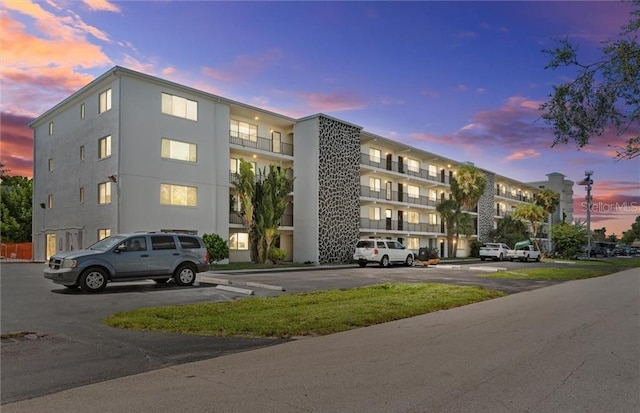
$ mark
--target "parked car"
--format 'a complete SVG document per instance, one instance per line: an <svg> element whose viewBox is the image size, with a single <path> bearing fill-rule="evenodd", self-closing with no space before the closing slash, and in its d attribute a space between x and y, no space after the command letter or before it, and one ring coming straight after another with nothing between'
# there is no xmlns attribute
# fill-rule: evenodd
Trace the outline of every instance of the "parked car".
<svg viewBox="0 0 640 413"><path fill-rule="evenodd" d="M92 293L102 291L109 282L116 282L151 279L159 283L164 283L172 279L180 286L188 286L194 284L196 273L208 270L209 257L203 241L200 237L194 235L160 232L145 232L114 235L101 240L84 250L59 253L50 258L44 272L44 277L69 288L80 287L83 291Z"/></svg>
<svg viewBox="0 0 640 413"><path fill-rule="evenodd" d="M486 243L480 248L479 253L479 258L483 261L487 258L500 261L507 259L510 248L507 244L501 243Z"/></svg>
<svg viewBox="0 0 640 413"><path fill-rule="evenodd" d="M353 258L361 267L365 267L369 262L377 263L382 267L387 267L393 263L404 264L408 266L412 266L414 261L414 255L412 251L406 249L404 245L396 241L385 239L362 239L358 241Z"/></svg>
<svg viewBox="0 0 640 413"><path fill-rule="evenodd" d="M510 261L517 260L524 262L528 262L530 260L534 260L538 263L541 259L541 252L536 249L534 245L530 244L530 241L526 240L526 241L517 242L514 247L514 249L508 252L508 257Z"/></svg>

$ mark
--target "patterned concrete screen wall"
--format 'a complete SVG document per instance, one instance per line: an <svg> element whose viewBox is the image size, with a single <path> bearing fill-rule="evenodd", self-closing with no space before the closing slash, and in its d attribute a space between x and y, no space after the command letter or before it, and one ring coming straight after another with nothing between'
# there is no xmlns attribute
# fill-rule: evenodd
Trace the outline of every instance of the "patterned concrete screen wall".
<svg viewBox="0 0 640 413"><path fill-rule="evenodd" d="M494 214L495 208L494 204L495 184L495 175L487 172L485 173L486 179L486 185L485 190L478 203L478 240L482 242L488 242L488 233L494 229Z"/></svg>
<svg viewBox="0 0 640 413"><path fill-rule="evenodd" d="M359 237L359 221L360 216L359 199L360 180L359 176L360 148L360 128L325 117L319 117L319 191L318 195L319 209L319 263L336 262L347 262L352 259L353 249Z"/></svg>

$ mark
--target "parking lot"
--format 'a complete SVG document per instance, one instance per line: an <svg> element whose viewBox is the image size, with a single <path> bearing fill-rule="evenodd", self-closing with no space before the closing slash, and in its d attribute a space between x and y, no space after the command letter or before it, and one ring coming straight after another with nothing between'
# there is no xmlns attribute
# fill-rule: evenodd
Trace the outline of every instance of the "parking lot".
<svg viewBox="0 0 640 413"><path fill-rule="evenodd" d="M318 290L355 287L390 282L429 282L479 285L511 294L554 284L558 281L516 280L485 278L486 271L471 267L492 267L517 268L539 266L553 266L558 264L536 263L484 262L478 261L448 268L402 267L382 268L376 267L338 266L299 270L213 274L207 273L200 274L200 281L192 287L179 287L172 284L161 285L148 281L108 285L105 291L99 294L86 294L79 290L69 290L44 279L42 274L43 264L24 263L3 264L1 281L2 383L2 403L25 399L83 385L169 366L282 343L284 339L237 339L178 335L120 330L102 326L101 320L114 312L143 307L202 302L219 302L247 298L247 294L217 288L218 285L228 285L252 292L254 296L270 296Z"/></svg>

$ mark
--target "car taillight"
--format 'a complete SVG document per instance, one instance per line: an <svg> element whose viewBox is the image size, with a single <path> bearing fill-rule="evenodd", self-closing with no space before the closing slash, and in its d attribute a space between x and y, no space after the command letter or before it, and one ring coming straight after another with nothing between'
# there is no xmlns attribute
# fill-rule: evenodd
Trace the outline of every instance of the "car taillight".
<svg viewBox="0 0 640 413"><path fill-rule="evenodd" d="M374 251L374 255L378 255L378 253L379 253L377 248L375 248Z"/></svg>

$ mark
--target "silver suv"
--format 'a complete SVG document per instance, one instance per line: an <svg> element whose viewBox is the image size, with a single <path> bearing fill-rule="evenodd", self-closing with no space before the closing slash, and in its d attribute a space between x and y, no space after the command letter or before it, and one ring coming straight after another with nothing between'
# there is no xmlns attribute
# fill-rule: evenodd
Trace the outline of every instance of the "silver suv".
<svg viewBox="0 0 640 413"><path fill-rule="evenodd" d="M117 282L147 279L152 279L159 283L165 283L171 279L181 286L188 286L194 284L196 273L208 270L209 257L204 243L200 237L194 235L158 232L138 233L113 235L97 242L85 250L71 251L57 254L51 257L44 271L44 277L69 288L80 287L83 291L92 293L102 291L108 282Z"/></svg>
<svg viewBox="0 0 640 413"><path fill-rule="evenodd" d="M399 242L386 239L362 239L357 243L353 257L361 267L365 267L370 262L378 263L382 267L387 267L392 263L400 263L408 266L412 266L414 261L414 254Z"/></svg>

